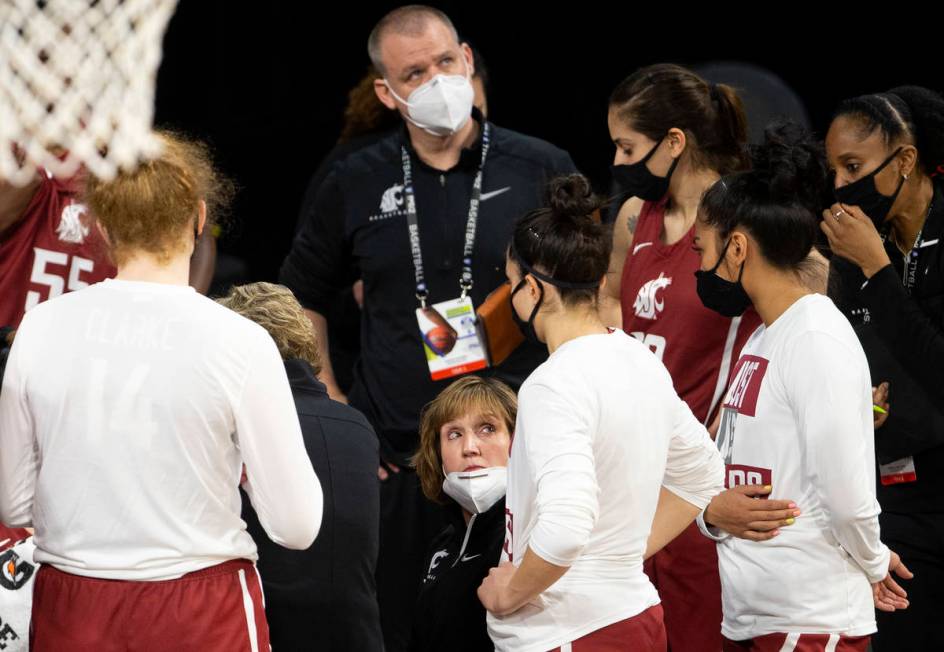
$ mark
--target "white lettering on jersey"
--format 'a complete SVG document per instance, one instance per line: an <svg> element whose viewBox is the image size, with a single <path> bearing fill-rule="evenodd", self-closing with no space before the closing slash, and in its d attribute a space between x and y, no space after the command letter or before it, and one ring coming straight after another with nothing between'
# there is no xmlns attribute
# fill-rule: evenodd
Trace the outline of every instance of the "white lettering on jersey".
<svg viewBox="0 0 944 652"><path fill-rule="evenodd" d="M647 346L657 357L661 361L663 360L667 342L665 338L661 336L649 333L644 333L640 331L637 331L630 334Z"/></svg>
<svg viewBox="0 0 944 652"><path fill-rule="evenodd" d="M89 227L84 224L81 216L87 213L87 207L79 203L73 203L64 207L61 215L59 224L56 231L60 241L77 244L82 244L90 231Z"/></svg>
<svg viewBox="0 0 944 652"><path fill-rule="evenodd" d="M53 298L62 294L67 290L72 291L79 290L89 285L78 276L83 272L93 272L95 262L78 256L70 256L66 253L48 250L36 247L34 251L34 260L30 279L31 283L48 287L48 293L45 299L39 291L31 290L27 294L24 310L28 311L44 300ZM48 271L49 265L69 268L67 276Z"/></svg>
<svg viewBox="0 0 944 652"><path fill-rule="evenodd" d="M667 287L672 283L671 277L665 277L663 273L660 273L659 277L648 282L641 286L634 303L633 307L637 317L648 319L657 319L659 314L664 310L664 300L659 298L658 292Z"/></svg>
<svg viewBox="0 0 944 652"><path fill-rule="evenodd" d="M752 377L755 372L760 367L760 363L756 361L748 361L742 367L735 381L732 392L729 399L726 403L726 407L730 407L736 410L740 408L746 395L747 390L750 385Z"/></svg>

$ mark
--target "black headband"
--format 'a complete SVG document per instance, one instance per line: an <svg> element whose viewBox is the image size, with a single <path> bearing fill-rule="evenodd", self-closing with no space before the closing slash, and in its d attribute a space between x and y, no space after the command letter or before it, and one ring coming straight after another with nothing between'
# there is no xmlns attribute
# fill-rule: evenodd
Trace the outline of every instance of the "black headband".
<svg viewBox="0 0 944 652"><path fill-rule="evenodd" d="M525 271L538 279L546 282L556 287L568 289L597 289L600 285L600 281L592 282L574 282L561 280L534 270L532 266L526 262L518 252L512 239L510 247L510 252L512 256Z"/></svg>

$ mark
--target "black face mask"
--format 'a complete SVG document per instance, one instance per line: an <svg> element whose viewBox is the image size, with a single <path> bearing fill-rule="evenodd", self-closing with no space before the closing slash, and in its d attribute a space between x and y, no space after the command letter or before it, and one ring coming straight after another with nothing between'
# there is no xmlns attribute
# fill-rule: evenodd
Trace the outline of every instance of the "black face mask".
<svg viewBox="0 0 944 652"><path fill-rule="evenodd" d="M875 184L875 176L891 162L900 152L901 146L876 169L876 170L854 182L833 190L838 202L851 206L858 206L879 230L886 218L903 185L905 179L903 175L897 188L891 197L887 196L879 192Z"/></svg>
<svg viewBox="0 0 944 652"><path fill-rule="evenodd" d="M743 262L741 265L737 281L733 282L722 278L715 273L723 260L730 243L730 239L724 247L715 266L709 270L699 270L695 272L697 294L705 307L718 313L725 317L733 318L742 315L746 309L752 305L752 301L745 291L741 283L741 278L743 274Z"/></svg>
<svg viewBox="0 0 944 652"><path fill-rule="evenodd" d="M513 298L517 292L526 285L526 278L522 278L512 291L510 295L509 301L511 305L511 311L512 317L518 327L527 340L537 343L542 343L537 335L534 325L534 321L544 299L544 288L542 283L536 279L540 291L540 295L527 321L521 319L516 310L513 303Z"/></svg>
<svg viewBox="0 0 944 652"><path fill-rule="evenodd" d="M619 197L634 196L646 201L657 201L662 199L668 191L670 180L679 159L674 159L665 177L656 176L646 167L646 162L650 159L663 140L660 140L643 159L633 164L611 166L611 172Z"/></svg>

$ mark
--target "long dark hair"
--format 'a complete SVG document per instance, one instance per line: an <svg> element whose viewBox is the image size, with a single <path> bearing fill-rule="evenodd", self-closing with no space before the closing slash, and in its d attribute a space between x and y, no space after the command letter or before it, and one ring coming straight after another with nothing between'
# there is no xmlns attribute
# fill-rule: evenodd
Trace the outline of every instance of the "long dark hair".
<svg viewBox="0 0 944 652"><path fill-rule="evenodd" d="M693 143L691 157L696 166L709 168L723 175L746 168L749 163L746 147L747 139L747 122L741 101L734 88L727 85L709 83L688 69L674 64L656 64L638 70L618 85L610 97L609 107L634 129L655 141L661 140L672 127L682 129Z"/></svg>

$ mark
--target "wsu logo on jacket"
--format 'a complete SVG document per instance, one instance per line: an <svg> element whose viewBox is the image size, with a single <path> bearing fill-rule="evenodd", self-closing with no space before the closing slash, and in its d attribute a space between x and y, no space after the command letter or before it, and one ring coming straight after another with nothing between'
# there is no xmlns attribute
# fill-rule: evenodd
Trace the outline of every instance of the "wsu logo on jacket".
<svg viewBox="0 0 944 652"><path fill-rule="evenodd" d="M671 277L665 277L663 273L660 273L659 277L644 284L640 289L633 305L634 310L637 317L648 319L657 319L659 314L664 310L664 300L658 295L659 291L671 285L672 281Z"/></svg>
<svg viewBox="0 0 944 652"><path fill-rule="evenodd" d="M404 185L396 184L385 191L382 197L381 202L380 211L383 213L393 212L402 207L404 202L403 193Z"/></svg>
<svg viewBox="0 0 944 652"><path fill-rule="evenodd" d="M379 212L368 217L371 222L388 219L395 216L405 214L405 199L404 186L395 182L392 186L386 189L381 197Z"/></svg>

